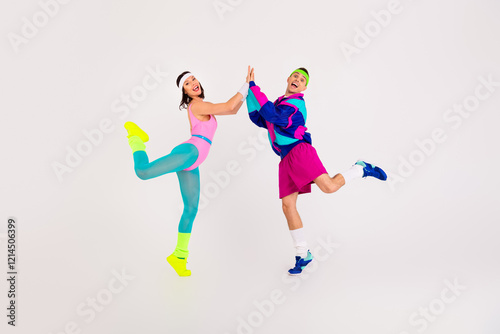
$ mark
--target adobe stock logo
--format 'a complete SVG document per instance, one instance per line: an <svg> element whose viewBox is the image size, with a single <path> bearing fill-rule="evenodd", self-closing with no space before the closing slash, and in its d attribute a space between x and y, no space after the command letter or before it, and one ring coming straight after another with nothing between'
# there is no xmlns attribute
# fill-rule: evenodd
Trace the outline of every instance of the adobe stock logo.
<svg viewBox="0 0 500 334"><path fill-rule="evenodd" d="M419 307L418 311L413 312L409 317L408 322L418 333L422 333L428 329L431 324L437 321L439 316L445 312L451 304L455 303L466 289L466 286L464 286L459 283L457 277L452 281L445 279L444 282L445 287L441 291L439 297L433 299L424 307ZM411 334L410 331L402 331L398 334Z"/></svg>
<svg viewBox="0 0 500 334"><path fill-rule="evenodd" d="M85 332L84 327L94 321L100 313L104 312L116 298L120 294L124 291L135 278L135 276L128 274L124 268L120 271L114 270L111 271L112 276L104 287L91 296L87 297L84 301L78 304L76 308L76 314L80 317L79 321L69 321L62 325L62 328L54 332L50 332L49 334L80 334Z"/></svg>
<svg viewBox="0 0 500 334"><path fill-rule="evenodd" d="M59 182L63 182L65 174L70 174L83 163L85 158L92 154L93 150L103 144L105 137L115 131L117 122L122 123L131 113L131 112L139 107L141 102L145 101L151 93L159 87L168 76L168 72L163 72L159 65L154 67L148 66L146 69L146 73L140 83L134 86L127 94L123 93L111 103L110 110L119 120L114 120L109 117L104 117L92 129L82 129L80 139L75 145L66 145L66 153L64 159L60 159L52 162L51 166Z"/></svg>
<svg viewBox="0 0 500 334"><path fill-rule="evenodd" d="M38 2L40 9L34 13L30 19L26 17L21 17L22 24L20 30L20 34L11 32L6 35L16 55L19 51L21 46L27 44L38 35L39 31L49 24L50 21L59 13L61 6L67 4L72 0L43 0Z"/></svg>
<svg viewBox="0 0 500 334"><path fill-rule="evenodd" d="M372 19L364 24L363 29L358 26L354 28L355 35L351 44L344 41L340 44L340 48L348 63L351 63L353 55L358 54L370 45L372 41L380 35L384 29L390 25L394 17L402 13L404 8L399 0L390 0L387 5L388 8L377 11L371 11L370 14Z"/></svg>
<svg viewBox="0 0 500 334"><path fill-rule="evenodd" d="M486 76L478 76L478 82L473 93L461 99L460 103L456 103L445 111L442 116L443 120L450 128L441 127L437 127L432 130L429 136L425 138L413 140L416 148L405 156L401 155L398 156L399 163L397 168L394 172L388 171L388 179L387 185L395 192L397 183L404 183L406 179L412 176L420 166L424 165L427 160L438 151L439 146L446 142L449 137L448 133L459 129L463 123L477 112L483 104L495 94L500 86L500 81L494 80L493 73Z"/></svg>
<svg viewBox="0 0 500 334"><path fill-rule="evenodd" d="M218 15L221 21L225 19L225 14L228 12L232 12L232 11L243 3L243 0L215 0L213 3L214 8Z"/></svg>
<svg viewBox="0 0 500 334"><path fill-rule="evenodd" d="M270 296L263 299L255 299L252 304L252 310L245 315L236 317L237 323L235 331L230 333L243 334L257 334L259 330L266 322L270 318L274 315L279 306L285 304L288 299L294 298L292 293L298 290L303 282L307 281L327 260L331 258L332 254L337 251L340 245L332 240L330 236L317 238L317 245L310 250L314 255L314 260L305 268L303 273L299 276L291 276L284 272L282 278L282 283L288 285L286 290L283 286L272 290L266 295ZM231 334L226 331L225 334Z"/></svg>

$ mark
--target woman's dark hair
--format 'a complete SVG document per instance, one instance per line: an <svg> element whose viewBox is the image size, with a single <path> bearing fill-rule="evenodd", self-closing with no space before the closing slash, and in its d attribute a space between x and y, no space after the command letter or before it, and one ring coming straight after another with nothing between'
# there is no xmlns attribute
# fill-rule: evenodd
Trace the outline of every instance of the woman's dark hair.
<svg viewBox="0 0 500 334"><path fill-rule="evenodd" d="M183 86L182 89L182 96L181 101L179 107L180 110L185 109L187 109L189 104L192 100L192 98L188 96L185 92ZM177 86L179 86L180 81L182 78L186 73L190 73L190 71L184 71L184 72L180 74L177 78L176 83ZM201 82L199 85L201 90L201 94L198 96L203 99L205 98L204 94L204 90L201 84Z"/></svg>

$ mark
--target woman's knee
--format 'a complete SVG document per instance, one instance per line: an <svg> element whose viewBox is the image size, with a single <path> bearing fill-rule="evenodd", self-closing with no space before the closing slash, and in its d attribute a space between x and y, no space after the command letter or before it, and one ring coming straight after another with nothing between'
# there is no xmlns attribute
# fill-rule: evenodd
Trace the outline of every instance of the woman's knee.
<svg viewBox="0 0 500 334"><path fill-rule="evenodd" d="M146 180L150 179L150 173L148 173L148 171L144 169L137 169L136 167L135 171L136 175L142 180Z"/></svg>
<svg viewBox="0 0 500 334"><path fill-rule="evenodd" d="M197 202L195 203L185 203L184 206L183 215L189 216L194 218L196 215L198 211L198 204Z"/></svg>

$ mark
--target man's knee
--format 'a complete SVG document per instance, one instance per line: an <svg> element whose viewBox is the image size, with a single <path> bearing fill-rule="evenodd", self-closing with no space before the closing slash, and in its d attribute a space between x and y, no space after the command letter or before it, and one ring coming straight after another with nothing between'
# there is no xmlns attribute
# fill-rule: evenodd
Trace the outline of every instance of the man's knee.
<svg viewBox="0 0 500 334"><path fill-rule="evenodd" d="M282 208L284 213L287 214L296 211L296 205L295 201L289 200L283 200L282 203Z"/></svg>
<svg viewBox="0 0 500 334"><path fill-rule="evenodd" d="M323 192L328 193L332 193L338 190L338 188L335 184L331 183L326 183L328 184L323 185L323 189L321 189Z"/></svg>
<svg viewBox="0 0 500 334"><path fill-rule="evenodd" d="M324 180L321 181L323 182L318 182L316 183L322 192L327 193L333 193L335 192L340 188L338 184L331 178Z"/></svg>

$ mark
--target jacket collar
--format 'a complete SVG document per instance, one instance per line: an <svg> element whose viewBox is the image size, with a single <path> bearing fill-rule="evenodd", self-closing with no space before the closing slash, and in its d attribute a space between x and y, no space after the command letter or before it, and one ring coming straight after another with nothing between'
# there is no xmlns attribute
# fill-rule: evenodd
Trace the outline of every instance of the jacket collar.
<svg viewBox="0 0 500 334"><path fill-rule="evenodd" d="M282 96L277 99L277 102L280 103L283 101L290 99L299 98L303 98L304 94L302 93L296 93L298 94L293 94L289 96L285 97L285 95Z"/></svg>

